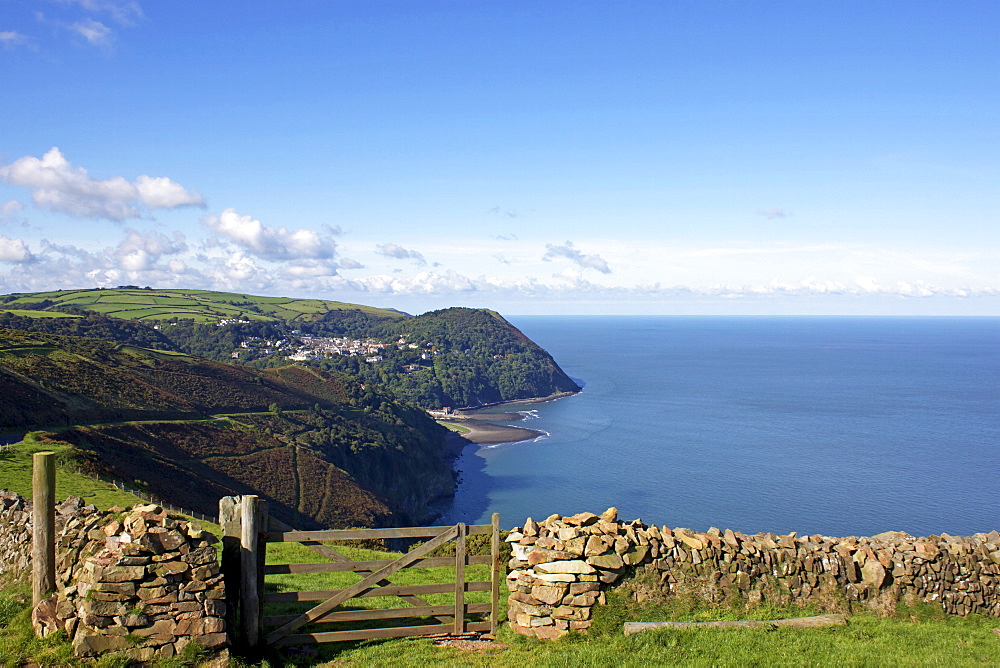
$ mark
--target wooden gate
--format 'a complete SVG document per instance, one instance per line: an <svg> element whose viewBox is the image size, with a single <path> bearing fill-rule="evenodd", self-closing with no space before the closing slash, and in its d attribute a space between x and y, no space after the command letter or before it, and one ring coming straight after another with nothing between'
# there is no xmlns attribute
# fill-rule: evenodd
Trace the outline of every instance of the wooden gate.
<svg viewBox="0 0 1000 668"><path fill-rule="evenodd" d="M495 633L499 621L500 545L499 515L494 513L491 524L409 528L297 531L267 515L266 503L251 495L240 498L226 497L220 502L220 521L224 529L223 566L226 576L230 628L238 630L236 646L251 650L262 644L279 645L474 632ZM354 572L362 576L359 581L344 589L316 591L263 592L266 574ZM355 562L322 542L373 539L429 539L399 558ZM309 547L328 561L308 564L266 564L266 543L297 542ZM454 581L407 586L394 584L387 578L401 569L412 567L449 567L455 567ZM375 620L400 620L400 625L332 631L295 632L307 625L342 622L361 623ZM400 598L408 607L384 609L345 609L345 604L352 599L375 596ZM261 604L318 601L317 605L301 614L264 616ZM490 535L491 555L467 555L466 540L471 535ZM490 581L466 582L467 565L491 565ZM453 592L453 601L445 605L431 605L421 596ZM455 557L428 557L429 553L451 541L455 541ZM467 592L490 591L489 603L467 603ZM468 618L487 616L485 621Z"/></svg>

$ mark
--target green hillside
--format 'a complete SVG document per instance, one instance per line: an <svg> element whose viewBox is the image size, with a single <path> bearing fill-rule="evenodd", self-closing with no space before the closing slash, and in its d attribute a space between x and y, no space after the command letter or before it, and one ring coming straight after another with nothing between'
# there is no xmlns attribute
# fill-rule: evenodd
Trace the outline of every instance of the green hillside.
<svg viewBox="0 0 1000 668"><path fill-rule="evenodd" d="M407 340L404 346L391 346L382 353L383 361L372 365L357 357L331 356L320 364L325 368L347 371L365 382L377 383L390 389L396 396L428 408L472 406L547 396L557 393L574 392L580 389L562 370L550 355L497 313L483 309L448 308L401 320L381 320L355 330L359 336L368 336L387 341ZM328 314L316 322L303 326L303 330L319 334L350 315L349 311Z"/></svg>
<svg viewBox="0 0 1000 668"><path fill-rule="evenodd" d="M187 319L203 323L216 323L224 319L244 319L252 321L292 321L310 319L329 311L349 309L389 318L400 318L405 316L396 311L334 301L262 296L201 290L156 290L149 288L126 287L113 289L96 288L6 295L0 305L1 309L29 310L52 312L69 307L100 313L118 318L148 321L164 321Z"/></svg>
<svg viewBox="0 0 1000 668"><path fill-rule="evenodd" d="M0 404L0 433L61 427L47 437L73 446L77 464L95 472L107 471L122 479L143 481L157 497L211 515L220 496L256 492L270 499L276 515L299 526L387 525L428 519L431 504L453 492L450 458L444 442L446 431L413 406L403 405L343 374L301 367L260 370L204 360L184 354L113 343L97 339L0 329L0 378L5 398Z"/></svg>
<svg viewBox="0 0 1000 668"><path fill-rule="evenodd" d="M377 384L398 398L428 409L474 406L578 391L579 387L563 372L549 354L495 312L483 309L449 308L411 317L395 311L327 301L264 297L204 291L117 289L49 292L7 296L0 299L0 326L30 331L98 338L123 344L183 352L218 361L264 368L285 366L293 361L329 370L345 371L366 384ZM338 338L369 344L364 352L337 351L331 341ZM66 318L29 317L70 312L80 317Z"/></svg>

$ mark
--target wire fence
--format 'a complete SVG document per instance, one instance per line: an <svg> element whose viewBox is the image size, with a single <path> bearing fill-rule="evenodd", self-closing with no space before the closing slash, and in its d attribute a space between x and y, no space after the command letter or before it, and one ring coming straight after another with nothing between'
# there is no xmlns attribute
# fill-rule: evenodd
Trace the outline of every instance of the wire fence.
<svg viewBox="0 0 1000 668"><path fill-rule="evenodd" d="M75 472L81 475L107 483L117 489L133 495L148 502L158 505L172 513L182 514L199 520L218 524L218 519L214 516L209 516L194 510L181 507L165 501L138 487L130 485L120 479L105 475L97 474L76 468ZM0 453L13 451L16 444L1 444Z"/></svg>
<svg viewBox="0 0 1000 668"><path fill-rule="evenodd" d="M203 521L209 522L214 524L218 524L218 518L214 516L209 516L197 511L177 506L155 496L146 491L136 487L129 486L123 481L111 477L81 472L83 474L110 484L117 489L134 495L146 501L160 506L169 512L181 514Z"/></svg>

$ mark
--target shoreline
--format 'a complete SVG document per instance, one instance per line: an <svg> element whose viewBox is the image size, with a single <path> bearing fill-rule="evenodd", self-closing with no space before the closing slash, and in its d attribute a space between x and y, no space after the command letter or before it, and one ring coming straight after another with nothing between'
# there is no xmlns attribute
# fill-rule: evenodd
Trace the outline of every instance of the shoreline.
<svg viewBox="0 0 1000 668"><path fill-rule="evenodd" d="M481 410L500 406L527 405L552 401L578 394L580 390L572 392L562 392L547 396L501 402L474 407L456 408L454 413L443 416L437 411L427 411L434 420L446 427L450 424L464 431L453 431L448 440L456 457L468 444L481 445L521 442L534 439L548 434L542 431L521 427L494 424L491 420L518 421L525 419L523 414L515 412L478 414Z"/></svg>
<svg viewBox="0 0 1000 668"><path fill-rule="evenodd" d="M452 431L449 440L454 440L457 445L460 440L459 452L467 445L471 444L480 445L489 445L501 443L510 443L531 440L547 434L544 432L527 428L493 424L485 422L460 420L451 423L468 431ZM448 427L449 420L438 420L438 423Z"/></svg>

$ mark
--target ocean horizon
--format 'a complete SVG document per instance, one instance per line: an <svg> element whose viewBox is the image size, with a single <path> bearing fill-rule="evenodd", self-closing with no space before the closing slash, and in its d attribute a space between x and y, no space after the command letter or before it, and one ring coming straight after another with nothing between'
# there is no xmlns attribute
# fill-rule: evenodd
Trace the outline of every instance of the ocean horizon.
<svg viewBox="0 0 1000 668"><path fill-rule="evenodd" d="M504 528L522 524L525 518L618 508L623 518L703 530L712 526L752 533L761 531L848 536L899 530L916 535L967 534L1000 528L992 502L1000 480L1000 317L721 316L512 316L507 319L547 351L584 389L572 397L517 408L526 418L513 424L540 430L546 435L530 441L466 448L455 464L461 475L454 504L445 511L442 522L483 522L498 511Z"/></svg>

